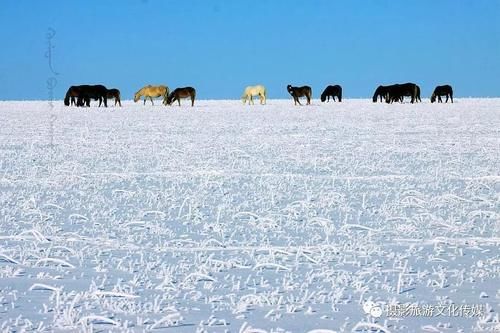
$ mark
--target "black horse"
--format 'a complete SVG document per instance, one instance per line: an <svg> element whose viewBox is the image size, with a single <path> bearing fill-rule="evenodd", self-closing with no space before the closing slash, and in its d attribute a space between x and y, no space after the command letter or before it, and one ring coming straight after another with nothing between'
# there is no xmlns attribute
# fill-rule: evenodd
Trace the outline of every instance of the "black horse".
<svg viewBox="0 0 500 333"><path fill-rule="evenodd" d="M386 103L403 102L405 96L411 96L411 103L421 101L420 92L420 87L413 83L406 83L404 84L397 84L386 86L378 86L372 98L373 102L377 102L379 98L381 103L384 99Z"/></svg>
<svg viewBox="0 0 500 333"><path fill-rule="evenodd" d="M446 100L445 103L447 103L449 98L451 99L451 103L453 103L453 90L451 86L449 85L444 85L440 86L437 86L434 91L431 97L431 103L434 103L436 100L436 96L437 98L439 103L443 103L442 102L441 96L446 96Z"/></svg>
<svg viewBox="0 0 500 333"><path fill-rule="evenodd" d="M67 106L74 103L76 97L76 106L86 106L90 107L90 99L99 100L99 108L103 101L106 108L107 106L107 97L108 91L106 87L102 85L80 85L78 86L71 86L68 90L65 96L64 100L64 104Z"/></svg>
<svg viewBox="0 0 500 333"><path fill-rule="evenodd" d="M196 90L192 87L184 87L182 88L177 88L170 93L167 98L166 103L168 105L170 105L177 100L179 105L180 106L181 106L180 101L180 99L185 98L190 98L192 103L193 107L196 95Z"/></svg>
<svg viewBox="0 0 500 333"><path fill-rule="evenodd" d="M392 86L388 90L388 99L386 99L386 103L392 103L398 101L402 103L404 101L404 97L407 96L411 97L411 102L412 104L416 102L421 102L420 91L420 87L413 83L405 83L403 84L396 84Z"/></svg>
<svg viewBox="0 0 500 333"><path fill-rule="evenodd" d="M306 86L296 87L289 85L288 84L287 89L287 90L292 97L293 97L295 105L297 104L302 105L300 102L299 98L305 96L307 100L307 104L309 105L311 101L312 95L312 90L310 86Z"/></svg>
<svg viewBox="0 0 500 333"><path fill-rule="evenodd" d="M336 97L337 97L339 102L343 101L342 100L342 89L340 85L330 85L325 88L325 89L321 95L321 101L323 102L327 101L328 103L331 96L333 100L334 102Z"/></svg>

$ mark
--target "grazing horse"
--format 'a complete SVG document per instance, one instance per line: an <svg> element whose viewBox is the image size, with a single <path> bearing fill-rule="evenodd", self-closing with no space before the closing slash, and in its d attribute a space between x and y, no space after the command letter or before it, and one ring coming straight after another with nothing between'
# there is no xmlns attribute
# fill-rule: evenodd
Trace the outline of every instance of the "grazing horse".
<svg viewBox="0 0 500 333"><path fill-rule="evenodd" d="M397 84L385 86L378 86L372 98L373 102L377 102L379 98L381 103L384 98L386 103L392 103L398 101L402 103L405 96L411 96L411 104L417 101L421 101L420 94L420 88L418 85L411 83L406 83L404 84Z"/></svg>
<svg viewBox="0 0 500 333"><path fill-rule="evenodd" d="M242 98L243 103L246 104L247 100L249 101L249 105L254 104L253 100L253 96L259 96L260 102L261 105L266 104L266 88L262 85L258 85L254 86L250 86L246 87L243 94L241 98Z"/></svg>
<svg viewBox="0 0 500 333"><path fill-rule="evenodd" d="M112 88L114 89L109 89L107 92L107 98L109 99L114 98L115 102L115 107L118 103L120 107L122 106L121 103L120 95L120 91L117 89L116 89Z"/></svg>
<svg viewBox="0 0 500 333"><path fill-rule="evenodd" d="M405 83L403 84L397 84L389 86L388 93L388 98L386 98L386 103L392 103L396 101L403 102L405 96L411 97L411 102L412 104L416 102L421 102L420 91L420 87L413 83Z"/></svg>
<svg viewBox="0 0 500 333"><path fill-rule="evenodd" d="M134 102L135 102L139 101L142 96L144 96L144 106L148 97L151 101L152 105L154 105L153 100L153 98L162 97L163 97L163 104L165 104L166 106L167 97L169 93L169 89L166 85L161 85L157 86L147 85L135 93L134 98Z"/></svg>
<svg viewBox="0 0 500 333"><path fill-rule="evenodd" d="M90 107L90 99L99 100L99 108L104 100L104 106L107 107L107 88L102 85L80 85L78 86L71 86L68 90L65 97L64 102L65 106L69 106L71 100L71 104L75 103L75 97L76 99L76 106L86 106Z"/></svg>
<svg viewBox="0 0 500 333"><path fill-rule="evenodd" d="M442 103L441 95L442 96L446 96L446 100L445 102L447 103L449 98L451 99L451 103L453 103L453 90L451 86L449 85L444 85L440 86L437 86L434 91L431 97L431 103L434 103L436 100L436 96L438 99L438 103Z"/></svg>
<svg viewBox="0 0 500 333"><path fill-rule="evenodd" d="M323 102L327 101L328 103L331 96L333 100L334 101L335 101L335 97L338 97L338 101L341 102L342 100L342 89L340 85L330 85L325 88L325 89L321 95L321 101Z"/></svg>
<svg viewBox="0 0 500 333"><path fill-rule="evenodd" d="M168 96L166 105L170 105L177 100L179 105L180 106L181 106L180 101L180 99L187 98L191 98L192 106L194 106L194 103L196 94L196 90L192 87L185 87L181 88L177 88L171 92Z"/></svg>
<svg viewBox="0 0 500 333"><path fill-rule="evenodd" d="M311 87L307 86L295 87L291 85L287 85L287 90L292 97L293 97L295 105L297 104L302 105L300 102L299 98L305 96L307 100L307 104L309 105L312 97L312 91Z"/></svg>

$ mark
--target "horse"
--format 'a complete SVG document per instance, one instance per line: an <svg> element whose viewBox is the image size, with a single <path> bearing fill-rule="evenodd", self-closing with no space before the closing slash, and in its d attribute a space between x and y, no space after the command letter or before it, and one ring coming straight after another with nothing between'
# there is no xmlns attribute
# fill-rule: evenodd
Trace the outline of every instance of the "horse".
<svg viewBox="0 0 500 333"><path fill-rule="evenodd" d="M335 101L335 97L338 97L338 101L341 102L342 100L342 89L340 85L330 85L325 88L325 89L321 95L321 101L323 102L327 101L328 103L331 96L333 100L334 101Z"/></svg>
<svg viewBox="0 0 500 333"><path fill-rule="evenodd" d="M451 103L453 103L453 90L451 86L449 85L444 85L440 86L437 86L434 91L431 97L431 103L434 103L436 100L436 96L437 98L439 103L443 103L442 102L441 96L446 96L446 100L445 103L447 103L449 98L451 99Z"/></svg>
<svg viewBox="0 0 500 333"><path fill-rule="evenodd" d="M166 85L162 85L156 86L149 85L145 86L135 93L134 98L134 102L135 102L139 101L142 96L144 96L144 106L148 97L151 101L152 105L154 105L153 100L153 98L162 97L163 97L163 104L166 105L167 97L169 93L169 89Z"/></svg>
<svg viewBox="0 0 500 333"><path fill-rule="evenodd" d="M250 86L246 87L243 94L241 98L244 104L246 104L247 100L249 101L249 105L254 104L253 100L253 96L259 96L260 102L261 105L266 104L266 99L267 97L266 92L266 88L262 85L258 85L254 86Z"/></svg>
<svg viewBox="0 0 500 333"><path fill-rule="evenodd" d="M309 105L312 97L312 90L310 86L307 86L295 87L291 85L287 85L287 90L292 97L293 97L295 105L298 103L301 105L299 98L305 96L307 100L307 104Z"/></svg>
<svg viewBox="0 0 500 333"><path fill-rule="evenodd" d="M168 96L167 101L167 105L170 105L177 100L179 105L180 106L181 106L180 101L180 99L187 98L191 98L192 106L194 106L194 103L196 94L196 90L192 87L184 87L182 88L177 88L171 92Z"/></svg>
<svg viewBox="0 0 500 333"><path fill-rule="evenodd" d="M411 102L412 104L416 102L421 102L420 91L420 87L413 83L406 83L402 84L396 84L388 87L388 98L386 98L386 103L392 103L396 101L403 102L405 96L411 97Z"/></svg>
<svg viewBox="0 0 500 333"><path fill-rule="evenodd" d="M107 92L107 99L114 98L115 102L115 107L118 103L120 107L122 106L121 103L120 95L120 91L117 89L116 89L112 88L114 89L109 89Z"/></svg>
<svg viewBox="0 0 500 333"><path fill-rule="evenodd" d="M65 97L64 102L65 106L69 106L71 100L71 104L75 104L75 97L76 99L76 106L86 106L90 107L90 99L99 100L99 108L104 100L104 106L107 107L107 88L102 85L80 85L78 86L71 86L68 90Z"/></svg>

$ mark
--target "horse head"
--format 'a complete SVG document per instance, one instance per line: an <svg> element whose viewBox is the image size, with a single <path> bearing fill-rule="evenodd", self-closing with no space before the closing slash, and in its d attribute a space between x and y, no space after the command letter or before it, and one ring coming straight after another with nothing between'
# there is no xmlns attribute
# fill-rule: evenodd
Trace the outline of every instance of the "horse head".
<svg viewBox="0 0 500 333"><path fill-rule="evenodd" d="M290 85L287 85L287 90L291 95L293 91L293 89L292 85L288 84Z"/></svg>
<svg viewBox="0 0 500 333"><path fill-rule="evenodd" d="M374 95L373 96L373 101L374 103L377 102L378 97L380 96L382 92L381 92L383 88L380 84L375 91Z"/></svg>
<svg viewBox="0 0 500 333"><path fill-rule="evenodd" d="M139 91L135 93L134 98L134 102L136 102L140 99L141 95L140 91Z"/></svg>
<svg viewBox="0 0 500 333"><path fill-rule="evenodd" d="M175 95L175 91L172 91L170 94L166 95L166 99L164 101L165 105L171 105Z"/></svg>
<svg viewBox="0 0 500 333"><path fill-rule="evenodd" d="M436 96L435 92L434 92L431 97L431 103L434 103L436 100Z"/></svg>
<svg viewBox="0 0 500 333"><path fill-rule="evenodd" d="M326 97L327 97L324 91L321 95L321 102L325 102L326 101Z"/></svg>

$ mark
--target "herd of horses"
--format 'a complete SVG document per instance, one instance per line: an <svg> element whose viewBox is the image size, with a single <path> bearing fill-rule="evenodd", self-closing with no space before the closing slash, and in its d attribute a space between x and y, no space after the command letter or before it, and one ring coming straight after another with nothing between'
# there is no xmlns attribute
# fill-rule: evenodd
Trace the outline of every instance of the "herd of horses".
<svg viewBox="0 0 500 333"><path fill-rule="evenodd" d="M378 86L373 96L373 102L377 102L380 98L380 101L385 100L386 103L403 102L405 97L410 97L411 99L410 103L421 102L420 91L420 87L413 83L406 83L402 84L397 84L386 86ZM431 96L431 103L435 102L437 97L439 103L442 103L442 97L445 96L446 98L446 104L450 98L453 104L453 88L449 85L443 85L441 86L437 86Z"/></svg>
<svg viewBox="0 0 500 333"><path fill-rule="evenodd" d="M120 91L117 89L108 89L102 85L79 85L70 87L65 95L64 102L65 106L75 105L79 107L90 106L90 100L99 101L99 108L103 103L106 108L108 99L114 99L116 105L121 106ZM142 97L145 105L148 98L154 106L153 98L162 98L163 105L172 105L176 100L181 107L181 99L191 99L191 106L194 106L196 91L193 87L185 87L177 88L172 91L165 85L146 85L134 94L134 102L138 102ZM404 83L385 86L380 85L376 89L372 99L374 103L378 101L382 102L391 103L398 102L403 103L406 97L410 97L410 103L421 102L421 98L420 87L414 83ZM266 104L267 94L266 88L263 85L247 86L241 98L244 104L254 104L253 98L258 97L262 105ZM300 98L305 96L307 105L311 104L312 94L312 88L309 86L297 86L287 85L287 90L293 99L295 105L301 105ZM453 88L449 85L442 85L436 87L430 99L432 104L437 101L442 104L442 97L446 97L445 104L450 99L453 104ZM342 87L339 85L329 85L323 91L320 98L322 102L329 102L331 97L333 101L342 102Z"/></svg>

